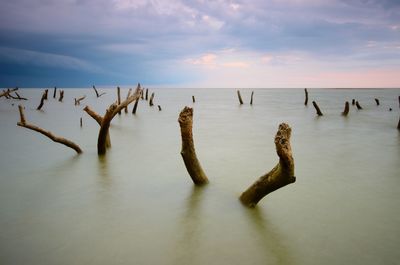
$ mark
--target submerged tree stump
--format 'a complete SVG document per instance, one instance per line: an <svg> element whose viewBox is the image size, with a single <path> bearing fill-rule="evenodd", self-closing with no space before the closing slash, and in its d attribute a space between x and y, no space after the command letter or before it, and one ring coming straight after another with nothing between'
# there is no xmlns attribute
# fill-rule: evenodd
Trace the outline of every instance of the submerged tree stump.
<svg viewBox="0 0 400 265"><path fill-rule="evenodd" d="M254 104L253 103L253 99L254 91L252 91L251 96L250 105Z"/></svg>
<svg viewBox="0 0 400 265"><path fill-rule="evenodd" d="M90 116L101 126L101 125L103 118L102 116L98 114L94 111L88 106L85 106L85 108L83 110ZM110 148L111 146L111 142L109 134L106 137L106 148Z"/></svg>
<svg viewBox="0 0 400 265"><path fill-rule="evenodd" d="M64 138L53 135L50 131L45 130L35 125L27 123L24 115L23 108L20 104L19 106L20 120L17 124L19 126L27 128L38 132L46 136L55 142L57 142L69 147L73 149L79 154L83 153L81 149L78 145L71 141Z"/></svg>
<svg viewBox="0 0 400 265"><path fill-rule="evenodd" d="M109 128L112 120L115 116L118 113L124 108L132 102L139 98L140 96L140 87L138 86L134 94L132 95L127 99L119 104L115 103L111 104L107 110L101 122L98 138L97 147L98 151L98 155L104 155L106 152L106 142L107 136L109 133Z"/></svg>
<svg viewBox="0 0 400 265"><path fill-rule="evenodd" d="M57 88L55 85L53 92L53 99L57 98L56 97Z"/></svg>
<svg viewBox="0 0 400 265"><path fill-rule="evenodd" d="M41 108L42 108L44 104L44 100L46 99L47 95L47 90L45 90L42 95L39 106L38 105L37 110L41 110Z"/></svg>
<svg viewBox="0 0 400 265"><path fill-rule="evenodd" d="M195 185L203 185L208 183L208 179L201 166L197 158L195 150L192 131L193 119L193 109L189 107L185 107L180 113L178 120L180 125L182 142L181 152L180 152L187 170Z"/></svg>
<svg viewBox="0 0 400 265"><path fill-rule="evenodd" d="M352 99L352 105L355 105L355 99Z"/></svg>
<svg viewBox="0 0 400 265"><path fill-rule="evenodd" d="M244 192L241 194L240 199L243 204L249 207L254 207L263 197L272 192L296 181L296 177L294 175L294 160L292 156L292 152L290 143L291 129L287 123L281 123L275 137L275 143L277 155L279 156L279 162L271 171L262 176Z"/></svg>
<svg viewBox="0 0 400 265"><path fill-rule="evenodd" d="M358 110L364 109L360 106L360 105L358 101L356 101L356 106Z"/></svg>
<svg viewBox="0 0 400 265"><path fill-rule="evenodd" d="M138 98L135 102L132 112L132 114L136 114L137 109L139 100ZM141 94L143 98L143 93L141 93Z"/></svg>
<svg viewBox="0 0 400 265"><path fill-rule="evenodd" d="M149 106L153 106L154 105L153 102L155 94L154 91L151 95L149 102Z"/></svg>
<svg viewBox="0 0 400 265"><path fill-rule="evenodd" d="M127 95L126 99L128 99L131 94L132 90L131 88L130 88ZM128 107L127 105L124 109L124 112L127 113L128 113Z"/></svg>
<svg viewBox="0 0 400 265"><path fill-rule="evenodd" d="M121 97L120 92L120 88L118 85L117 90L117 103L118 105L121 104ZM121 111L119 111L118 114L121 115Z"/></svg>
<svg viewBox="0 0 400 265"><path fill-rule="evenodd" d="M347 116L349 112L349 103L347 100L345 103L345 107L343 112L342 113L343 116Z"/></svg>
<svg viewBox="0 0 400 265"><path fill-rule="evenodd" d="M162 109L160 105L158 105L158 110L161 111Z"/></svg>
<svg viewBox="0 0 400 265"><path fill-rule="evenodd" d="M148 101L148 88L146 88L146 91L145 100Z"/></svg>
<svg viewBox="0 0 400 265"><path fill-rule="evenodd" d="M192 98L192 102L195 103L196 101L195 100L195 96L193 94Z"/></svg>
<svg viewBox="0 0 400 265"><path fill-rule="evenodd" d="M60 90L59 102L62 102L64 95L64 90Z"/></svg>
<svg viewBox="0 0 400 265"><path fill-rule="evenodd" d="M86 95L83 96L79 98L74 98L75 104L75 106L80 105L80 102L86 98Z"/></svg>
<svg viewBox="0 0 400 265"><path fill-rule="evenodd" d="M44 92L45 96L44 94L44 100L47 100L48 98L48 89L45 89L45 94Z"/></svg>
<svg viewBox="0 0 400 265"><path fill-rule="evenodd" d="M308 103L308 93L307 88L304 89L305 95L305 100L304 105L306 105L307 107Z"/></svg>
<svg viewBox="0 0 400 265"><path fill-rule="evenodd" d="M237 90L238 99L241 106L243 103L243 101L239 90Z"/></svg>
<svg viewBox="0 0 400 265"><path fill-rule="evenodd" d="M380 104L379 99L375 98L376 105L379 106Z"/></svg>
<svg viewBox="0 0 400 265"><path fill-rule="evenodd" d="M323 116L323 114L320 109L316 102L314 101L312 101L312 103L314 107L316 110L318 116Z"/></svg>

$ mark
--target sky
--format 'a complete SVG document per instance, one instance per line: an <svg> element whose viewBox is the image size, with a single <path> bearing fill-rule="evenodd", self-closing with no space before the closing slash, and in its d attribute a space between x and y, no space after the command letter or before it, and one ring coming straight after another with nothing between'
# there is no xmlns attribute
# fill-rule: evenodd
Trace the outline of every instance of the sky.
<svg viewBox="0 0 400 265"><path fill-rule="evenodd" d="M0 0L0 87L87 87L94 84L98 86L133 86L138 82L150 87L230 87L234 88L335 87L400 87L400 0L235 0L188 0Z"/></svg>

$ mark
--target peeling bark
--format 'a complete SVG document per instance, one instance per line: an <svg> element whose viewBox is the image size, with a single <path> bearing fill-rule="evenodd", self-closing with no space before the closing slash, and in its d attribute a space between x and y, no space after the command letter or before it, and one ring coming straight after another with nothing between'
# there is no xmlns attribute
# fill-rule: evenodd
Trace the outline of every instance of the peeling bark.
<svg viewBox="0 0 400 265"><path fill-rule="evenodd" d="M81 148L78 145L71 141L61 137L56 136L49 131L43 129L35 125L27 123L24 115L23 108L20 104L19 106L20 120L17 124L19 126L27 128L38 132L46 136L55 142L60 143L75 150L78 154L81 154L82 152Z"/></svg>
<svg viewBox="0 0 400 265"><path fill-rule="evenodd" d="M255 207L260 200L268 194L287 185L295 182L296 178L294 175L294 161L292 154L290 141L291 133L291 129L287 123L281 123L275 137L275 143L277 155L279 156L279 162L271 171L262 176L245 191L241 194L240 199L243 204L249 207Z"/></svg>
<svg viewBox="0 0 400 265"><path fill-rule="evenodd" d="M208 183L208 179L201 166L197 158L195 150L192 131L193 117L193 108L185 107L180 113L178 120L180 125L182 142L181 155L184 161L187 170L195 185L202 185Z"/></svg>

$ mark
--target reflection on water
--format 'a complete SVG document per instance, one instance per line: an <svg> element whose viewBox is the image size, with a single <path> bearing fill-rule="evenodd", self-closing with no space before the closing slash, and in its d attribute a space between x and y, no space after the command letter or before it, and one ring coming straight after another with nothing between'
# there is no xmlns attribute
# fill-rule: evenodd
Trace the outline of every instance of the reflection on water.
<svg viewBox="0 0 400 265"><path fill-rule="evenodd" d="M106 156L98 157L96 148L99 125L81 109L87 104L102 116L117 94L110 91L99 99L85 89L67 89L63 104L49 97L41 112L35 110L42 94L37 89L20 91L31 100L25 102L26 116L29 121L77 143L85 152L81 155L34 132L15 126L19 118L17 107L5 99L0 99L1 138L0 145L0 264L266 264L396 264L400 258L400 210L398 203L400 196L400 133L396 128L399 117L398 98L400 90L309 90L310 102L315 99L325 116L317 117L312 105L304 106L304 90L255 89L253 106L238 104L236 89L155 89L157 103L163 107L162 112L141 100L136 115L122 113L116 117L110 129L112 145ZM292 128L292 147L296 168L297 182L268 195L255 209L244 208L238 200L239 195L260 176L275 166L278 160L273 139L280 122L288 122ZM193 132L197 155L210 181L206 187L194 188L179 153L181 146L178 114L185 105L195 107ZM341 116L344 102L356 98L365 109L359 111L352 105L348 117ZM88 94L82 106L74 106L72 98ZM251 90L242 89L243 101L249 102ZM382 105L376 106L373 98L379 98ZM192 95L196 95L196 103L192 103Z"/></svg>

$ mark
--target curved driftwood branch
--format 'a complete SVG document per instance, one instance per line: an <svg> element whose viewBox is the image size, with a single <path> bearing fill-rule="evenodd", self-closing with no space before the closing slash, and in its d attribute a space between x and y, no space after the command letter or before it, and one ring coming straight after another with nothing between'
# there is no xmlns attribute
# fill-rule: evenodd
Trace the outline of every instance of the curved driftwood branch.
<svg viewBox="0 0 400 265"><path fill-rule="evenodd" d="M349 103L347 100L345 103L345 107L343 112L342 113L343 116L347 116L349 112Z"/></svg>
<svg viewBox="0 0 400 265"><path fill-rule="evenodd" d="M208 183L208 179L203 170L197 158L194 145L193 138L192 130L193 118L193 108L185 107L180 113L178 120L180 125L182 142L181 155L184 161L187 170L193 181L197 185L202 185Z"/></svg>
<svg viewBox="0 0 400 265"><path fill-rule="evenodd" d="M110 124L112 120L115 116L118 113L132 102L139 98L140 96L140 92L141 90L139 86L138 86L133 95L132 95L127 99L120 104L114 103L110 105L105 114L102 120L100 127L97 146L99 155L104 155L106 152L106 143L107 135L109 134L109 130Z"/></svg>
<svg viewBox="0 0 400 265"><path fill-rule="evenodd" d="M10 93L18 90L18 88L13 88L15 89L10 89L4 90L4 91L0 93L0 97L4 97L3 96L7 97Z"/></svg>
<svg viewBox="0 0 400 265"><path fill-rule="evenodd" d="M290 146L291 129L287 123L281 123L275 137L275 143L277 155L279 156L279 162L271 171L261 177L244 192L241 194L240 199L243 204L249 207L254 207L263 197L272 192L296 181L296 177L294 175L294 160L292 156L291 145Z"/></svg>
<svg viewBox="0 0 400 265"><path fill-rule="evenodd" d="M43 129L35 125L34 125L27 123L24 115L23 108L20 104L19 106L20 120L17 124L19 126L27 128L38 132L46 136L52 140L52 141L60 143L73 149L79 154L83 153L81 149L78 145L71 141L61 137L56 136L49 131Z"/></svg>
<svg viewBox="0 0 400 265"><path fill-rule="evenodd" d="M94 84L92 87L94 90L97 98L101 97L102 95L106 94L106 92L100 93L98 91L95 86Z"/></svg>
<svg viewBox="0 0 400 265"><path fill-rule="evenodd" d="M323 115L319 107L315 101L312 102L312 103L314 107L316 110L318 116L323 116Z"/></svg>
<svg viewBox="0 0 400 265"><path fill-rule="evenodd" d="M308 103L308 93L307 88L304 89L305 95L305 100L304 105L306 105L307 107Z"/></svg>
<svg viewBox="0 0 400 265"><path fill-rule="evenodd" d="M237 90L238 99L241 106L243 103L243 101L239 90Z"/></svg>
<svg viewBox="0 0 400 265"><path fill-rule="evenodd" d="M79 98L74 98L75 103L75 107L77 105L80 105L80 102L86 98L86 95L83 96Z"/></svg>

